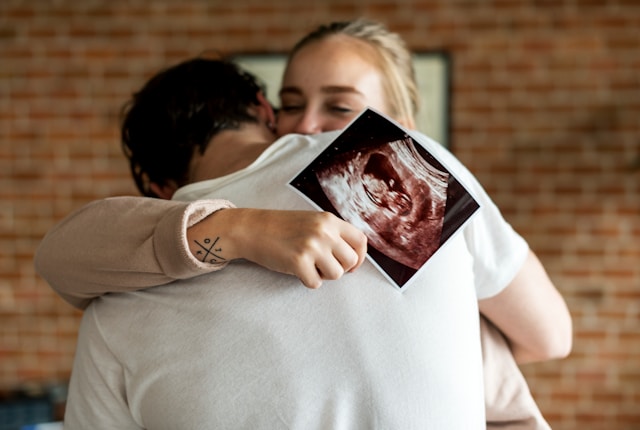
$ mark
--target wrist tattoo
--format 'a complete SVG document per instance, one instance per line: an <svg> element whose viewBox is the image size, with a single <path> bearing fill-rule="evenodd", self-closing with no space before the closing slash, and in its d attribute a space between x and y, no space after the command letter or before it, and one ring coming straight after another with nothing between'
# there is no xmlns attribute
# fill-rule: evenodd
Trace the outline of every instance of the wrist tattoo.
<svg viewBox="0 0 640 430"><path fill-rule="evenodd" d="M226 260L218 253L222 253L222 248L214 248L220 237L217 237L213 242L210 238L205 238L202 244L199 241L195 240L194 241L201 249L196 252L197 257L201 259L202 262L219 263Z"/></svg>

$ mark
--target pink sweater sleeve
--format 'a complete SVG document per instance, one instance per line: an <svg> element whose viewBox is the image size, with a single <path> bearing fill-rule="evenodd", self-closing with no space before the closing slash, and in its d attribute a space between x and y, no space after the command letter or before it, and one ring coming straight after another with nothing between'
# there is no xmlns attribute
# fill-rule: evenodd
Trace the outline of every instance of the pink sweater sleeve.
<svg viewBox="0 0 640 430"><path fill-rule="evenodd" d="M227 200L202 200L189 203L141 197L114 197L90 203L67 217L48 232L38 247L35 258L36 270L62 298L74 306L83 309L94 298L109 292L127 292L165 284L175 280L188 278L221 269L226 263L217 264L203 263L194 258L189 251L186 236L186 229L219 209L235 207Z"/></svg>

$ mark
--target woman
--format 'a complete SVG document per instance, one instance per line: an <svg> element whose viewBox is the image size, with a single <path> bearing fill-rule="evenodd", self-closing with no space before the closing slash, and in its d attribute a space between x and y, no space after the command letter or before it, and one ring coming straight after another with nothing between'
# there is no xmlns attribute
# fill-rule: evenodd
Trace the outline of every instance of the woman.
<svg viewBox="0 0 640 430"><path fill-rule="evenodd" d="M279 94L281 103L278 117L277 130L280 135L291 133L312 134L344 128L364 107L369 106L387 114L406 127L415 129L415 119L419 106L419 96L410 53L401 37L375 22L358 20L344 23L334 23L320 27L300 40L291 51ZM504 425L501 421L511 420L514 425L518 414L522 422L534 428L547 427L528 391L526 384L501 333L489 322L482 317L481 324L483 345L485 352L485 391L488 427ZM501 396L512 396L512 402L499 404Z"/></svg>
<svg viewBox="0 0 640 430"><path fill-rule="evenodd" d="M407 127L413 127L417 103L417 94L410 56L401 39L378 24L364 21L323 26L299 42L293 49L283 80L277 130L280 135L292 132L310 134L343 128L367 105L392 116ZM89 299L105 292L122 290L120 278L104 278L92 268L110 266L110 272L137 273L136 289L219 269L223 264L200 264L193 261L200 249L191 238L200 236L203 230L210 230L223 217L229 217L234 211L221 211L209 216L213 210L194 211L194 206L182 203L144 200L144 210L113 214L119 221L108 235L117 245L118 261L111 261L103 255L98 258L86 253L67 261L67 267L73 265L77 282L58 284L66 289L59 292L77 306L85 307ZM344 247L344 240L337 245L332 243L322 248L312 247L301 250L299 255L313 254L311 259L292 259L291 249L300 249L300 237L286 239L287 246L282 246L282 239L306 214L267 214L263 211L243 216L249 226L271 225L275 230L267 232L260 230L261 238L258 242L248 233L245 248L252 248L250 259L273 270L295 274L309 287L319 287L322 279L335 279L362 263L340 261L325 263L335 246ZM67 221L58 228L60 234L48 237L39 250L39 272L48 278L53 270L69 276L64 263L47 264L55 260L49 251L61 249L65 228L80 230L85 237L93 231L96 220L109 219L109 201L106 201L74 216L75 224ZM162 262L169 260L161 256L162 247L150 247L143 253L133 252L140 243L147 244L155 242L174 249L190 249L194 257L184 255L182 261L171 261L170 267ZM181 183L141 189L145 194L169 198ZM159 237L161 230L144 230L139 227L172 222L177 221L165 237ZM515 408L536 407L528 397L525 384L520 390L523 401ZM503 354L494 356L506 361L512 371L518 372L510 357ZM542 356L526 351L521 354L523 360L547 358ZM487 417L499 421L501 414L488 407ZM264 223L265 216L282 217L278 222ZM321 232L305 232L306 237L319 237ZM282 253L273 252L275 242L279 242ZM500 385L487 382L487 388L502 389ZM539 413L534 409L531 419L540 421ZM297 267L293 262L307 261L306 267ZM185 225L193 225L184 239ZM487 399L495 399L496 393L487 392ZM240 249L234 256L247 258ZM225 255L227 261L233 259L234 252ZM84 228L83 219L90 223L91 228ZM501 340L494 332L491 339ZM263 221L257 224L251 215ZM138 237L129 236L134 229ZM506 412L515 412L512 405ZM91 239L86 243L101 243Z"/></svg>

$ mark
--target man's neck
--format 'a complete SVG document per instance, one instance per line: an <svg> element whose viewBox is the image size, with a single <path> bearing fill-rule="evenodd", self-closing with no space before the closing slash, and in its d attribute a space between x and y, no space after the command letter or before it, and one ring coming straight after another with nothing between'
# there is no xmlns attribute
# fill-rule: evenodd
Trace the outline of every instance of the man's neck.
<svg viewBox="0 0 640 430"><path fill-rule="evenodd" d="M204 154L195 154L190 165L189 183L220 177L233 173L246 167L254 161L272 144L276 137L267 129L260 124L246 124L237 130L226 130L219 133L211 140Z"/></svg>

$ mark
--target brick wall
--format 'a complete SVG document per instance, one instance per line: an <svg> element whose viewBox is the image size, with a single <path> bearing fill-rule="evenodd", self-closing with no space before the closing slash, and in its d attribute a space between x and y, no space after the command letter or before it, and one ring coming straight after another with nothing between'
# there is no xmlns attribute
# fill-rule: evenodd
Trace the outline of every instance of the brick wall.
<svg viewBox="0 0 640 430"><path fill-rule="evenodd" d="M58 299L34 273L31 258L40 239L57 220L85 203L106 196L135 193L118 145L117 114L122 102L156 69L211 48L226 51L281 52L317 23L363 15L382 20L405 37L413 49L448 49L452 59L452 143L454 152L477 174L512 224L526 237L568 302L574 318L575 338L573 355L564 361L524 366L531 387L549 421L558 429L627 429L640 428L640 215L640 3L636 0L511 0L328 1L324 2L274 1L83 1L62 0L57 2L3 0L0 5L0 389L8 390L26 384L65 381L70 372L80 314Z"/></svg>

